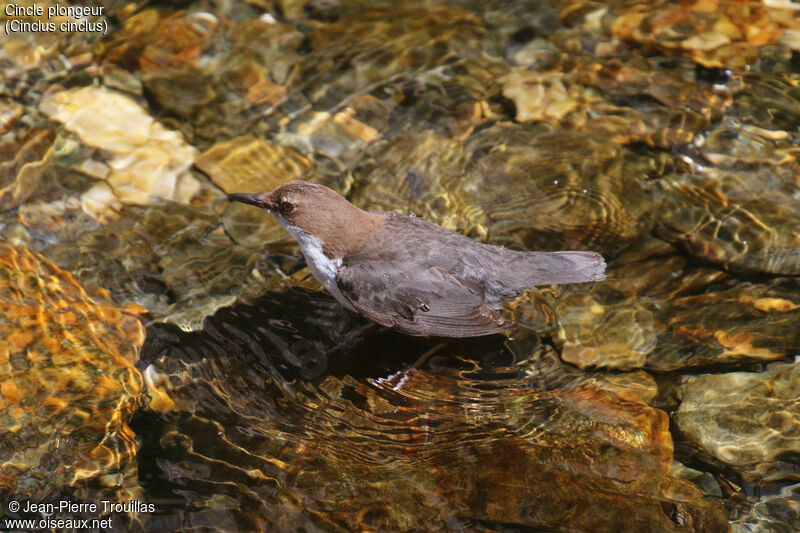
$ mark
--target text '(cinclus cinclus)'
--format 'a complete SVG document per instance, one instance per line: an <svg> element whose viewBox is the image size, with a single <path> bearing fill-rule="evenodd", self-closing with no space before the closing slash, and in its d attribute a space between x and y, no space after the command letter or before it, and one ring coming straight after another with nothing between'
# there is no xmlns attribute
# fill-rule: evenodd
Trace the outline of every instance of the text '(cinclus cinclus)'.
<svg viewBox="0 0 800 533"><path fill-rule="evenodd" d="M312 274L343 305L379 323L407 334L420 336L469 337L496 333L514 328L514 323L500 315L497 310L502 302L512 300L526 290L538 285L597 281L605 279L605 263L602 256L593 252L523 252L480 243L416 217L390 212L361 210L334 191L322 185L297 180L281 185L272 191L258 194L229 194L228 199L261 207L269 211L299 243Z"/></svg>

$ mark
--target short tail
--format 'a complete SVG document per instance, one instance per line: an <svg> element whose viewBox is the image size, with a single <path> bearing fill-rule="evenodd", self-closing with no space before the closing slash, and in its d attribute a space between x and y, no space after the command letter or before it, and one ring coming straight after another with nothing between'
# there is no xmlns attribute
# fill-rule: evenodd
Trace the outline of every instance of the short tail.
<svg viewBox="0 0 800 533"><path fill-rule="evenodd" d="M534 265L531 280L531 285L541 285L567 283L576 283L606 280L606 264L604 258L599 254L594 252L565 251L561 252L530 252L526 254Z"/></svg>

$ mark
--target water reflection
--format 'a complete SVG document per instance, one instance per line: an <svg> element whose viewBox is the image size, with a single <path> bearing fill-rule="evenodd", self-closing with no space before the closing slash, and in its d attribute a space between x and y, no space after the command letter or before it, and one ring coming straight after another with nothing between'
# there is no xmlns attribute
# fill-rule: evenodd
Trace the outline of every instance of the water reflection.
<svg viewBox="0 0 800 533"><path fill-rule="evenodd" d="M190 503L201 517L214 510L224 526L294 530L299 523L310 529L377 530L460 529L507 527L555 527L566 521L580 528L627 531L717 530L726 526L724 511L693 485L670 476L672 445L666 414L642 401L638 382L583 374L562 365L552 349L523 335L510 351L501 335L481 340L453 342L403 338L383 332L363 332L363 323L350 323L333 301L322 307L318 296L299 290L219 313L207 320L203 332L188 334L166 326L151 326L144 360L160 373L179 410L169 413L141 412L132 425L149 445L140 451L141 478L146 490L161 493L162 520L178 520ZM302 356L310 352L328 361L302 365ZM310 378L310 368L323 369Z"/></svg>

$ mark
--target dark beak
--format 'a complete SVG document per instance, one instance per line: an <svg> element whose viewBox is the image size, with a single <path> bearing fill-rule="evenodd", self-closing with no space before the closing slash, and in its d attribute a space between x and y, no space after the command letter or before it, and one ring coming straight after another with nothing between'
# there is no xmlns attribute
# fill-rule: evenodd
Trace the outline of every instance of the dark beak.
<svg viewBox="0 0 800 533"><path fill-rule="evenodd" d="M236 201L248 204L267 209L270 209L270 205L262 199L264 195L260 194L247 194L236 193L228 195L228 199L232 201Z"/></svg>

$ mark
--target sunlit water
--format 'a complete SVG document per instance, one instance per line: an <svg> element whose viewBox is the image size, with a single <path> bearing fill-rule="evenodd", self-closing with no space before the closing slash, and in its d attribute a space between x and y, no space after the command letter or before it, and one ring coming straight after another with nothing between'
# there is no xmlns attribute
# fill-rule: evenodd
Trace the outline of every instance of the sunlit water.
<svg viewBox="0 0 800 533"><path fill-rule="evenodd" d="M800 232L797 129L800 112L797 6L782 1L686 2L465 2L397 6L375 2L104 3L110 34L2 34L0 55L0 519L10 516L6 501L144 501L156 510L115 514L115 530L190 531L797 531L800 527L797 485L800 417L796 354L800 353ZM509 335L450 341L402 336L348 313L311 280L295 244L271 217L249 206L228 203L225 193L267 190L296 177L334 186L360 207L411 213L479 240L518 249L592 249L609 261L607 282L539 289L505 309L520 327Z"/></svg>

